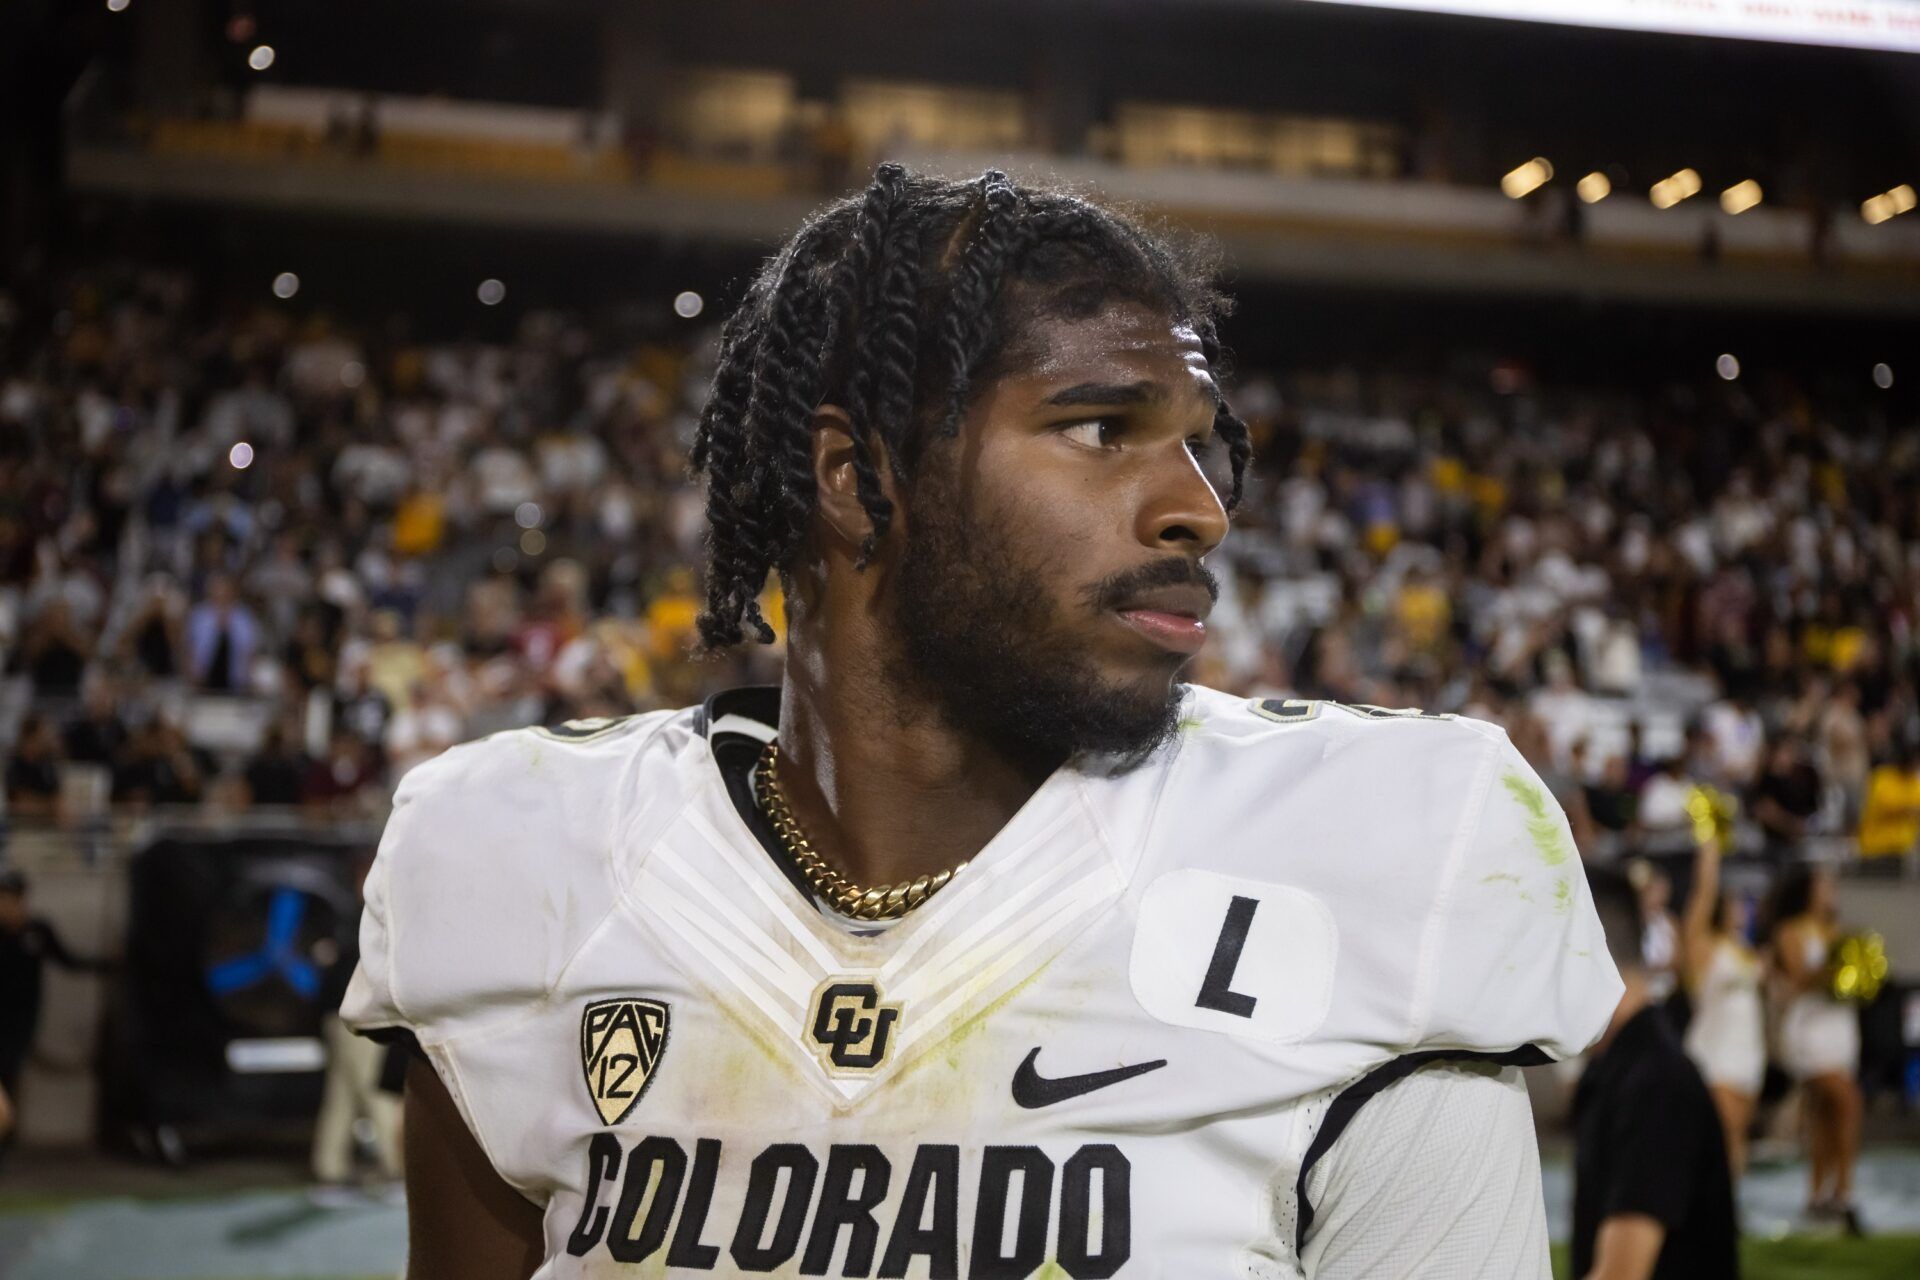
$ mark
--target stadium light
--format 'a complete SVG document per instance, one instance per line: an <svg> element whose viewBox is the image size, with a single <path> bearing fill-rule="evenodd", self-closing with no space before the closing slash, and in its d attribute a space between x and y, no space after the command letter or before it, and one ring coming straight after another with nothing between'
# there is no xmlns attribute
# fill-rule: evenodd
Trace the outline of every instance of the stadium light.
<svg viewBox="0 0 1920 1280"><path fill-rule="evenodd" d="M1551 180L1554 172L1550 162L1540 157L1535 157L1507 173L1501 180L1501 188L1508 197L1518 200Z"/></svg>
<svg viewBox="0 0 1920 1280"><path fill-rule="evenodd" d="M1876 386L1883 390L1890 389L1893 384L1893 372L1888 364L1881 362L1874 365L1872 371L1873 380Z"/></svg>
<svg viewBox="0 0 1920 1280"><path fill-rule="evenodd" d="M272 291L276 297L283 300L292 298L298 291L300 286L300 278L294 272L282 272L275 277L272 283Z"/></svg>
<svg viewBox="0 0 1920 1280"><path fill-rule="evenodd" d="M498 305L505 297L506 290L503 282L495 278L487 278L480 283L476 291L478 299L483 305L490 306Z"/></svg>
<svg viewBox="0 0 1920 1280"><path fill-rule="evenodd" d="M537 529L542 522L543 514L539 505L531 501L526 501L518 505L515 514L516 524L523 529Z"/></svg>
<svg viewBox="0 0 1920 1280"><path fill-rule="evenodd" d="M679 292L672 301L675 314L685 319L692 319L700 315L704 308L704 300L699 293L690 290Z"/></svg>
<svg viewBox="0 0 1920 1280"><path fill-rule="evenodd" d="M519 546L522 553L529 557L538 557L545 551L547 540L543 532L537 529L528 529L521 536Z"/></svg>
<svg viewBox="0 0 1920 1280"><path fill-rule="evenodd" d="M1916 193L1914 188L1907 184L1901 184L1889 190L1885 195L1892 201L1895 214L1910 212L1916 207Z"/></svg>
<svg viewBox="0 0 1920 1280"><path fill-rule="evenodd" d="M1699 174L1691 168L1685 168L1654 184L1650 192L1650 199L1657 208L1668 209L1697 194L1701 188L1701 180Z"/></svg>
<svg viewBox="0 0 1920 1280"><path fill-rule="evenodd" d="M1737 215L1760 204L1763 198L1762 190L1756 181L1748 179L1726 189L1721 196L1721 205L1724 211L1731 215Z"/></svg>
<svg viewBox="0 0 1920 1280"><path fill-rule="evenodd" d="M1715 362L1715 369L1717 373L1723 380L1732 381L1738 378L1740 374L1740 364L1736 357L1729 353L1722 353Z"/></svg>
<svg viewBox="0 0 1920 1280"><path fill-rule="evenodd" d="M106 6L110 12L120 13L126 10L129 5L129 0L106 0Z"/></svg>
<svg viewBox="0 0 1920 1280"><path fill-rule="evenodd" d="M237 470L246 470L254 460L255 452L251 444L245 441L236 442L231 448L228 457L231 466Z"/></svg>
<svg viewBox="0 0 1920 1280"><path fill-rule="evenodd" d="M1882 223L1895 216L1897 210L1890 196L1882 193L1863 202L1861 209L1863 219L1872 226Z"/></svg>
<svg viewBox="0 0 1920 1280"><path fill-rule="evenodd" d="M1580 199L1585 203L1594 204L1608 197L1612 190L1612 183L1606 174L1596 170L1589 173L1579 180L1576 189Z"/></svg>
<svg viewBox="0 0 1920 1280"><path fill-rule="evenodd" d="M248 67L257 72L262 72L270 68L274 63L276 56L275 50L269 45L262 44L251 50L247 59Z"/></svg>

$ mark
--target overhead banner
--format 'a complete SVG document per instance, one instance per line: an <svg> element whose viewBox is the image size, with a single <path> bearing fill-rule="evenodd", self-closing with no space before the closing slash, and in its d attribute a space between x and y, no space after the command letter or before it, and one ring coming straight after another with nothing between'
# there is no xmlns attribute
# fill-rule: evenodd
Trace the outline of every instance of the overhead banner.
<svg viewBox="0 0 1920 1280"><path fill-rule="evenodd" d="M1635 30L1911 52L1920 52L1920 0L1313 0L1317 2Z"/></svg>

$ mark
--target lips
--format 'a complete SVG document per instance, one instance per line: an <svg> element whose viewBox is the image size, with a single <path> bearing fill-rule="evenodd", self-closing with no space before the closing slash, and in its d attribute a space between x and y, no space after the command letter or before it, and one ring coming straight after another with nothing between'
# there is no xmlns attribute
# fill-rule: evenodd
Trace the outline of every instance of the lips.
<svg viewBox="0 0 1920 1280"><path fill-rule="evenodd" d="M1182 654L1193 654L1203 646L1206 638L1206 618L1213 606L1212 596L1198 583L1155 588L1133 594L1116 607L1115 614L1121 622L1163 649Z"/></svg>

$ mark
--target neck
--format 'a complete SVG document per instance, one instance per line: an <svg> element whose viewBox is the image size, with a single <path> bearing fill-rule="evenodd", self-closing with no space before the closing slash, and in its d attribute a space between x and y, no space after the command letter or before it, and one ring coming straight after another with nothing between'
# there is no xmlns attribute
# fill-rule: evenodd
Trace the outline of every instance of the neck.
<svg viewBox="0 0 1920 1280"><path fill-rule="evenodd" d="M997 834L1051 773L1054 765L1015 759L948 724L931 698L903 689L873 645L821 643L826 637L806 633L828 626L825 619L791 632L779 727L781 792L819 854L850 879L867 886L896 883L947 869L972 858ZM821 654L833 652L832 679L827 679Z"/></svg>

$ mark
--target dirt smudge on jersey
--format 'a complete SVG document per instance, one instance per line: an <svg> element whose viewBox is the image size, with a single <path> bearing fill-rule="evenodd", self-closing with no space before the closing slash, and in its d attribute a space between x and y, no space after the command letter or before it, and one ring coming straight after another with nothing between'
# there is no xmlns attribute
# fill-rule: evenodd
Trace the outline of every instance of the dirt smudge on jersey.
<svg viewBox="0 0 1920 1280"><path fill-rule="evenodd" d="M801 1073L802 1065L790 1049L782 1050L741 1019L731 1019L737 1036L728 1038L724 1049L699 1064L697 1074L687 1083L683 1105L686 1114L711 1117L718 1123L748 1122L763 1115L771 1095L784 1094L807 1087Z"/></svg>

